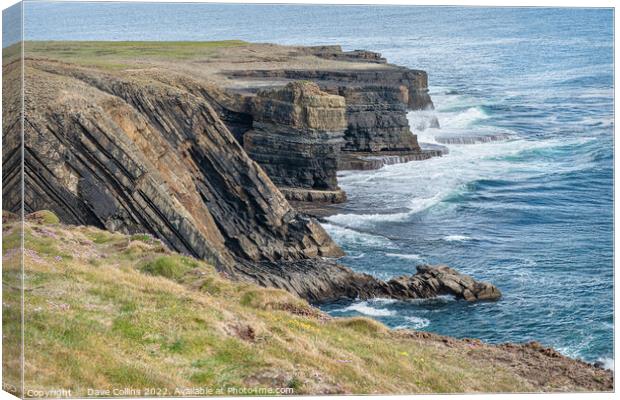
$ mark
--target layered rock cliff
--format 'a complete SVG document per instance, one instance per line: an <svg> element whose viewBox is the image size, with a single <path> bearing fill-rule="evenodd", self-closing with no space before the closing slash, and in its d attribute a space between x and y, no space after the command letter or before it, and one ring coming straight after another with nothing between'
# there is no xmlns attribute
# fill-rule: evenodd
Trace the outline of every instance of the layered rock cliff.
<svg viewBox="0 0 620 400"><path fill-rule="evenodd" d="M64 60L64 50L53 58L48 50L26 54L25 66L24 171L26 212L50 208L66 223L88 225L126 233L147 232L161 239L171 249L207 260L232 277L288 290L314 302L337 299L377 297L416 298L448 293L470 300L499 298L499 291L490 285L478 283L455 272L439 269L434 274L429 270L385 282L368 275L356 273L332 260L344 254L316 221L293 210L282 192L293 198L341 201L335 174L343 145L380 149L395 147L412 150L418 145L410 131L405 139L400 120L408 106L431 105L425 90L425 74L387 64L369 52L348 53L299 48L266 47L270 54L257 52L263 47L254 45L224 50L227 63L209 53L208 58L171 64L167 59L154 58L144 64L133 62L127 66L87 65ZM249 73L247 80L240 79L240 71L258 71L268 63L276 64L268 80ZM304 71L305 78L314 77L316 83L296 81L301 67L315 62L317 69ZM11 64L4 65L4 74L19 80L19 68ZM7 163L6 176L19 176L20 163ZM362 139L361 121L368 121L364 135L373 140ZM5 121L18 121L14 108ZM66 44L79 53L80 44ZM347 132L360 140L346 141ZM6 208L13 209L18 205L7 201ZM236 63L245 60L241 68Z"/></svg>
<svg viewBox="0 0 620 400"><path fill-rule="evenodd" d="M231 121L227 126L236 132L237 139L242 142L251 141L247 148L251 157L260 163L289 200L336 202L344 201L345 195L336 188L335 176L337 169L360 169L377 168L396 160L408 161L424 159L442 154L439 152L422 150L410 128L406 115L409 110L432 108L433 104L428 93L428 82L426 72L388 64L380 54L361 50L345 52L339 46L289 47L285 61L269 59L241 69L230 66L217 72L225 78L224 90L237 96L233 102L230 96L223 102L219 112L223 119ZM282 132L281 126L275 130L272 124L266 128L253 129L262 116L251 113L255 124L248 124L245 132L238 122L239 118L230 119L231 112L242 116L248 104L262 103L266 93L281 90L286 82L312 81L324 92L343 98L346 110L346 124L342 146L336 146L333 134L313 139L313 145L308 147L309 135L305 135L305 147L297 139L290 153L284 150L283 141L266 139ZM322 173L335 177L330 185L319 185L304 178L311 170L316 171L316 164L322 164ZM322 147L317 142L323 142L323 148L330 148L329 153L313 151ZM332 117L324 109L323 119L329 121ZM290 61L298 59L306 62L302 65ZM331 131L339 131L343 128L331 127ZM277 54L279 48L269 48ZM265 90L265 86L280 88ZM368 156L373 157L374 162L368 162ZM298 170L303 168L307 171L300 174ZM338 163L331 162L335 156ZM285 167L279 167L284 161ZM317 59L331 60L326 62ZM312 161L313 152L316 158Z"/></svg>
<svg viewBox="0 0 620 400"><path fill-rule="evenodd" d="M332 191L339 191L336 174L339 154L343 143L343 135L346 128L345 103L344 98L322 92L315 83L298 81L288 84L282 88L259 91L252 101L252 114L253 120L252 129L243 134L244 148L252 159L259 163L275 184L281 188L302 188Z"/></svg>
<svg viewBox="0 0 620 400"><path fill-rule="evenodd" d="M318 84L324 91L344 97L347 109L347 126L343 151L374 152L395 150L408 151L420 151L416 136L411 132L406 115L407 111L434 107L427 89L427 76L425 72L387 65L382 69L375 68L369 71L351 70L329 70L291 69L249 70L229 72L229 76L236 78L254 79L256 85L265 80L310 80Z"/></svg>

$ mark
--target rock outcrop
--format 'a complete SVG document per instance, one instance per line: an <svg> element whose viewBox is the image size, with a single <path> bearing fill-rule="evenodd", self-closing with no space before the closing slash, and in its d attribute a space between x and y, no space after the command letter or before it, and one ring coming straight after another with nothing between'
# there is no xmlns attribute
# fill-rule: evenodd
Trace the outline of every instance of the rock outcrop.
<svg viewBox="0 0 620 400"><path fill-rule="evenodd" d="M414 161L426 160L432 157L442 156L446 150L435 148L421 151L411 151L407 152L403 151L382 152L378 154L374 153L354 152L343 152L339 158L338 167L339 170L372 170L381 168L387 165L391 165Z"/></svg>
<svg viewBox="0 0 620 400"><path fill-rule="evenodd" d="M315 190L339 191L336 174L339 155L346 127L345 104L344 98L322 92L315 83L298 81L277 89L261 90L252 99L253 128L243 135L244 148L250 157L261 165L275 184L280 187L289 188ZM293 196L295 191L284 192Z"/></svg>
<svg viewBox="0 0 620 400"><path fill-rule="evenodd" d="M373 119L367 126L387 134L380 140L397 146L397 121L406 108L424 101L425 74L383 63L378 56L363 52L314 56L315 50L299 50L302 57L313 57L319 68L309 71L317 81L291 83L289 78L267 84L263 81L221 81L223 69L249 57L242 48L236 61L233 50L226 49L233 62L220 65L171 63L156 58L134 68L121 69L82 65L27 54L24 66L25 81L23 171L19 158L5 152L5 181L15 186L4 192L15 193L23 175L25 212L50 209L65 223L92 226L130 234L146 232L160 239L173 250L204 259L232 278L283 288L317 303L338 298L375 297L413 298L448 293L465 298L484 298L484 288L462 277L447 280L431 272L387 282L355 272L333 260L344 254L315 219L296 212L285 198L331 202L342 201L344 194L338 190L335 173L344 129L350 129L352 120ZM19 150L19 104L4 109L9 148ZM19 81L21 68L9 64L4 66L5 78ZM357 106L367 101L365 113L353 112L347 99L358 99ZM324 67L323 63L356 66L340 72ZM9 210L19 209L19 204L11 195L2 205ZM400 142L401 148L415 147L415 138L409 134L410 142ZM243 70L254 71L263 62L256 62ZM300 69L280 68L278 73L286 74ZM452 281L464 283L463 290L459 292ZM350 61L360 58L371 61L360 63Z"/></svg>
<svg viewBox="0 0 620 400"><path fill-rule="evenodd" d="M466 275L461 274L455 270L444 265L437 266L421 265L417 267L417 273L412 276L403 276L389 280L387 283L390 288L390 297L406 299L409 298L425 298L434 297L440 295L452 295L458 298L469 301L484 300L498 300L501 296L501 292L493 285L489 283L477 281Z"/></svg>
<svg viewBox="0 0 620 400"><path fill-rule="evenodd" d="M435 136L435 141L439 143L446 144L453 144L464 145L486 143L510 140L514 138L512 135L504 133L484 134L474 134L468 133L466 134L443 134Z"/></svg>
<svg viewBox="0 0 620 400"><path fill-rule="evenodd" d="M446 266L419 266L416 274L408 276L403 276L384 281L367 274L353 272L348 268L333 262L316 263L308 260L303 260L297 262L284 264L263 263L264 267L287 279L268 281L258 281L265 286L271 286L287 290L300 295L311 302L316 303L346 299L390 298L403 300L436 297L442 295L449 295L469 301L486 300L497 300L501 298L501 291L490 283L477 281ZM305 281L308 276L318 277L316 285L308 286Z"/></svg>
<svg viewBox="0 0 620 400"><path fill-rule="evenodd" d="M427 88L427 76L425 72L389 65L385 65L382 69L376 68L368 71L358 70L336 70L276 69L235 71L228 74L233 78L252 79L256 86L267 80L293 81L300 80L309 80L319 85L321 89L327 92L344 97L347 110L347 126L343 151L371 152L390 151L420 151L416 136L410 131L406 115L408 110L422 109L433 107Z"/></svg>

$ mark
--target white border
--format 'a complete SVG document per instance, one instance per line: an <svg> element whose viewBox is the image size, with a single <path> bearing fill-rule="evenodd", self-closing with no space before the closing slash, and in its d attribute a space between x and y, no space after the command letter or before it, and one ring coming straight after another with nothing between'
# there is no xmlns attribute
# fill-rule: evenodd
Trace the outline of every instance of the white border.
<svg viewBox="0 0 620 400"><path fill-rule="evenodd" d="M479 0L475 1L465 0L437 1L381 0L315 0L311 1L295 0L272 0L268 1L252 0L206 1L188 0L132 0L136 2L176 3L225 3L258 4L273 4L360 5L445 6L513 7L591 7L614 8L614 44L616 39L615 8L616 2L612 0L593 0L587 1L565 0L523 0L519 1L507 0L500 2L496 0ZM374 399L409 400L419 398L432 400L449 399L496 400L500 398L509 400L524 399L584 399L593 400L615 398L617 393L569 393L565 394L555 393L553 394L492 394L410 395L370 396ZM620 192L620 188L615 185L615 174L617 157L614 139L614 348L620 336L615 326L616 319L615 314L618 309L618 277L615 273L617 262L615 251L618 247L620 240L616 232L615 217L620 208L615 200ZM615 101L615 74L618 70L615 61L618 54L618 47L614 46L614 128L615 118L620 108ZM341 396L292 396L290 397L318 400L343 398ZM3 10L19 2L15 0L0 0L0 5ZM0 391L0 400L17 398L4 391ZM265 397L243 397L239 399L265 400ZM347 398L362 399L369 396L347 396ZM111 2L106 0L88 0L88 2ZM77 0L61 0L68 2L85 2ZM22 38L23 36L23 8L22 10ZM0 17L0 31L3 24ZM31 3L37 0L24 0ZM0 380L2 366L0 362ZM614 384L617 376L614 372ZM3 114L0 108L0 119ZM3 142L0 136L0 147ZM22 129L23 127L23 112L22 114ZM130 2L128 1L113 1L117 2ZM22 110L23 108L23 94L22 96ZM24 86L22 81L22 92Z"/></svg>

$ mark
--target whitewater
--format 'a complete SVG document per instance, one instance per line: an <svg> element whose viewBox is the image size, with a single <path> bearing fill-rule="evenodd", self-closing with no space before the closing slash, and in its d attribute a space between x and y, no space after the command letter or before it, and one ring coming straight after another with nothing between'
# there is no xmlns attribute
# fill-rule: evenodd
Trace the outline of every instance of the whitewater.
<svg viewBox="0 0 620 400"><path fill-rule="evenodd" d="M599 266L607 269L607 274L583 276L577 271L559 277L563 269L538 271L546 262L547 257L532 253L528 238L535 240L538 224L546 224L537 217L548 208L570 225L570 212L562 202L552 203L538 193L565 189L570 177L600 168L601 137L594 133L561 137L553 135L532 138L516 129L487 124L493 116L473 98L445 87L430 87L436 109L409 112L410 127L423 146L427 143L446 146L447 152L444 156L427 160L387 166L375 171L350 171L339 173L339 183L349 196L346 212L328 217L324 227L349 254L342 261L356 269L387 279L397 274L415 273L415 265L426 263L447 263L475 276L492 281L504 291L504 299L496 304L462 304L453 301L393 302L361 301L324 307L334 315L363 315L378 319L393 327L428 330L460 337L477 337L493 342L538 340L570 356L601 362L607 367L614 368L611 353L611 260ZM588 289L606 289L608 312L597 321L594 315L587 316L589 304L583 304L583 316L595 329L586 331L583 326L577 327L583 319L569 309L581 300L565 295ZM468 137L473 134L477 137L499 138L472 144L443 144L436 141L440 137ZM501 212L530 215L517 222L521 227L497 225L502 222L488 217ZM612 128L612 121L606 118L594 120L589 115L580 121L602 130ZM484 254L486 247L505 247L505 254ZM505 245L513 241L517 230L521 236L518 240L522 247ZM515 189L519 194L507 202L502 199ZM477 252L477 261L468 265L467 259ZM571 287L570 278L582 281L575 287ZM571 307L556 307L554 301L559 301ZM585 150L584 157L576 157L575 151ZM568 266L575 265L569 257L564 261ZM561 239L573 241L569 234ZM502 324L492 322L501 318ZM585 190L576 186L575 191ZM553 252L553 245L546 250Z"/></svg>

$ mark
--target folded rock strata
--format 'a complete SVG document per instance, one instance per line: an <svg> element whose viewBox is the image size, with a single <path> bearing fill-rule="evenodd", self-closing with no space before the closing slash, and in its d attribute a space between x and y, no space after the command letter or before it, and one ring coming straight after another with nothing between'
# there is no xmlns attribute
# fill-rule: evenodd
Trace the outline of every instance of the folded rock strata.
<svg viewBox="0 0 620 400"><path fill-rule="evenodd" d="M338 142L351 123L346 83L341 95L329 92L327 85L284 81L256 90L256 82L222 81L221 71L236 64L208 65L210 61L170 63L155 59L144 65L119 70L82 65L28 53L24 65L24 168L22 172L19 154L19 104L8 103L3 123L6 146L3 150L5 184L3 210L19 209L20 177L23 171L25 212L50 209L65 223L95 226L125 233L147 232L159 238L172 249L207 260L231 277L284 288L316 303L342 297L352 298L382 296L401 298L429 296L446 292L465 298L484 292L463 278L452 280L466 283L462 290L430 273L384 282L365 274L359 274L329 259L344 255L316 220L294 211L274 182L279 183L290 197L298 198L342 195L335 180ZM315 53L297 48L302 66L312 57L359 68L365 90L351 89L356 93L385 93L368 88L372 77L380 78L389 72L399 77L401 108L424 100L423 79L413 82L403 77L425 75L385 64L371 53L353 53L341 57L339 52ZM3 65L6 82L19 82L21 69L17 62ZM256 47L226 51L227 57L248 57L246 51L256 51ZM389 128L394 120L390 117L374 127ZM253 70L263 62L256 62L235 68ZM361 66L349 60L360 57L370 60ZM375 120L380 121L385 109L377 108ZM358 79L346 72L344 81ZM299 165L288 165L289 161L299 161Z"/></svg>

